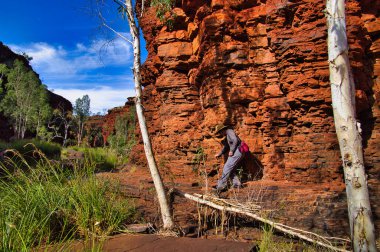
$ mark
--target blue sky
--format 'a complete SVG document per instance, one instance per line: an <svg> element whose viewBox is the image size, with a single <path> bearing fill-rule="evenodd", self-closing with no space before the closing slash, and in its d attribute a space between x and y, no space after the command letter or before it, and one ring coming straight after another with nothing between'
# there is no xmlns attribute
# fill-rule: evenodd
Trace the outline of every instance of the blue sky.
<svg viewBox="0 0 380 252"><path fill-rule="evenodd" d="M123 105L129 96L134 96L132 68L133 64L133 50L130 44L119 38L106 28L101 26L101 21L97 14L98 10L94 0L33 0L20 0L18 1L2 1L0 12L0 40L14 51L18 53L25 52L34 59L30 63L40 76L43 83L47 85L49 89L73 102L78 98L86 94L90 95L92 112L103 112L107 109ZM117 7L109 0L101 9L102 15L110 26L127 37L130 37L127 21L120 18L117 12ZM142 61L146 58L147 54L144 41L142 39Z"/></svg>

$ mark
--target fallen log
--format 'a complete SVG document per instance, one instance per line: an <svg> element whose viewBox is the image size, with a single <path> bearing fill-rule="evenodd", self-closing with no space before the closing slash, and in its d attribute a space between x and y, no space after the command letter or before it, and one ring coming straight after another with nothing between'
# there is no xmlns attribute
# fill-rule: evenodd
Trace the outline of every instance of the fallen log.
<svg viewBox="0 0 380 252"><path fill-rule="evenodd" d="M204 198L211 198L213 197L196 194L197 196L180 191L176 189L172 191L177 195L207 206L223 211L226 211L240 214L251 217L256 220L269 225L278 231L291 236L296 237L300 239L308 242L314 244L336 251L348 252L348 250L340 248L333 246L329 240L330 238L324 237L314 233L298 229L279 223L270 220L262 217L252 212L246 211L234 206L228 205L223 206L206 199ZM343 240L348 242L350 241L339 238L333 238L341 241ZM307 236L305 234L315 237L314 239Z"/></svg>

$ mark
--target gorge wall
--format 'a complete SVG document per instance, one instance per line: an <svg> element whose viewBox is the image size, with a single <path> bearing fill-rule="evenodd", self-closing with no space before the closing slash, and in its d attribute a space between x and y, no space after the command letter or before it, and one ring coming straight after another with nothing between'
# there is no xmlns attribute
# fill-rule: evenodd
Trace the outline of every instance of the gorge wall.
<svg viewBox="0 0 380 252"><path fill-rule="evenodd" d="M169 27L155 17L155 10L146 6L144 14L139 18L149 54L143 68L144 106L157 161L174 175L185 177L195 176L192 166L198 150L202 149L207 156L206 166L209 173L221 166L213 157L220 147L209 135L210 129L218 123L231 124L242 139L248 143L252 152L251 167L254 171L263 167L262 180L288 182L302 186L328 184L339 188L331 202L344 201L343 177L338 144L335 132L332 113L327 56L327 35L324 0L217 0L199 1L182 0L177 2L172 16L174 20ZM378 229L380 225L380 195L380 38L379 1L365 1L349 0L346 7L347 19L347 33L350 49L349 54L356 87L356 102L357 114L362 124L365 159L373 209ZM331 215L332 219L346 217L343 210L346 206L342 203L339 211ZM348 229L343 224L340 229Z"/></svg>
<svg viewBox="0 0 380 252"><path fill-rule="evenodd" d="M114 133L115 129L115 125L117 118L121 116L125 116L131 113L131 108L133 108L135 104L134 102L134 98L128 98L128 99L124 106L120 107L118 107L108 110L107 114L104 117L104 122L102 126L102 135L105 143L107 143L107 141L108 137Z"/></svg>
<svg viewBox="0 0 380 252"><path fill-rule="evenodd" d="M89 145L93 147L106 146L110 144L109 139L110 136L115 135L116 131L116 122L119 117L127 117L127 116L135 113L134 105L135 106L134 98L130 96L124 106L116 107L109 109L105 115L94 115L89 117L85 124L86 136L86 140ZM139 134L139 128L136 122L135 130L135 134ZM138 159L140 159L143 157L139 154ZM135 154L139 153L135 149L134 153ZM136 149L140 149L139 146Z"/></svg>

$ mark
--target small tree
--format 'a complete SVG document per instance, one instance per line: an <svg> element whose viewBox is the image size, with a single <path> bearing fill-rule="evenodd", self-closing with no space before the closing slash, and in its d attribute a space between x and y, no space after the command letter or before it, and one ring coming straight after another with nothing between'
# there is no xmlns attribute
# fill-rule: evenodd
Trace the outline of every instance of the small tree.
<svg viewBox="0 0 380 252"><path fill-rule="evenodd" d="M363 157L362 143L360 123L356 120L355 101L355 86L350 67L348 55L348 46L346 32L345 9L345 0L327 0L327 7L328 45L328 51L333 112L336 130L342 159L345 178L348 207L349 220L354 251L376 251L375 234L371 210Z"/></svg>
<svg viewBox="0 0 380 252"><path fill-rule="evenodd" d="M86 124L86 138L88 146L95 147L99 146L104 145L104 142L102 134L102 128L101 126L91 125Z"/></svg>
<svg viewBox="0 0 380 252"><path fill-rule="evenodd" d="M39 106L35 106L33 113L33 121L35 122L36 126L36 135L37 137L44 136L45 133L47 133L46 124L52 114L52 109L49 104L48 101L48 96L46 90L46 86L42 85L38 88L40 89L37 96L36 97L36 102Z"/></svg>
<svg viewBox="0 0 380 252"><path fill-rule="evenodd" d="M74 122L72 112L70 111L66 111L63 105L61 104L60 104L57 109L54 110L52 119L49 121L48 125L48 129L53 133L52 135L52 139L59 138L63 139L63 144L62 142L63 147L66 147L68 138L69 130L72 126Z"/></svg>
<svg viewBox="0 0 380 252"><path fill-rule="evenodd" d="M113 0L119 7L118 9L122 16L128 19L129 26L132 37L132 41L127 38L110 27L104 20L100 12L99 17L103 20L103 25L113 31L120 37L133 45L134 57L134 65L133 70L136 96L135 97L136 111L143 140L145 153L151 174L155 187L161 211L164 229L171 229L174 225L162 180L154 157L150 139L149 136L145 118L141 101L142 92L141 83L141 59L140 44L139 29L136 21L137 17L132 5L132 0L127 0L123 2L119 0ZM142 10L144 7L144 0L142 0Z"/></svg>
<svg viewBox="0 0 380 252"><path fill-rule="evenodd" d="M88 95L84 95L82 98L78 98L75 102L74 110L74 114L77 124L77 142L78 146L81 144L83 135L85 121L87 120L90 114L90 99Z"/></svg>

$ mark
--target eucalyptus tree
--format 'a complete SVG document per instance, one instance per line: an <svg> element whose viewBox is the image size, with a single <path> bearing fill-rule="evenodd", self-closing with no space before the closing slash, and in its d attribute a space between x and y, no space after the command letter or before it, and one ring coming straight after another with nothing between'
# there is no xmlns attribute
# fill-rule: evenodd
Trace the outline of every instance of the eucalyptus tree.
<svg viewBox="0 0 380 252"><path fill-rule="evenodd" d="M77 143L78 147L81 144L83 135L85 121L87 120L90 115L90 99L88 95L84 95L82 98L78 98L75 102L74 109L74 114L77 124Z"/></svg>
<svg viewBox="0 0 380 252"><path fill-rule="evenodd" d="M42 131L43 132L46 131L46 127L47 121L48 121L52 114L52 109L48 102L48 94L46 91L46 86L42 85L38 86L39 91L35 98L35 102L39 105L33 108L33 121L35 122L36 130L36 136L39 137L43 135Z"/></svg>
<svg viewBox="0 0 380 252"><path fill-rule="evenodd" d="M120 33L111 28L104 20L101 15L100 15L103 20L103 25L115 32L118 36L132 44L134 55L134 62L133 69L134 79L136 112L143 141L145 153L150 171L156 191L161 211L164 229L172 229L174 225L164 186L155 160L150 139L149 137L148 130L141 100L142 95L141 78L141 61L140 38L139 28L137 22L137 15L133 8L132 0L126 0L122 2L121 0L112 0L118 5L118 9L122 16L128 20L132 40L128 39ZM141 6L142 6L141 10L143 13L145 1L142 0ZM164 6L167 0L163 0ZM154 2L160 2L159 0Z"/></svg>
<svg viewBox="0 0 380 252"><path fill-rule="evenodd" d="M12 121L16 139L23 139L25 136L26 130L36 131L38 132L40 128L46 121L50 115L50 107L47 100L47 94L46 87L42 85L37 75L31 70L25 66L23 62L19 60L15 60L12 67L8 68L3 65L1 68L1 74L6 76L7 81L5 85L4 93L0 103L0 110Z"/></svg>
<svg viewBox="0 0 380 252"><path fill-rule="evenodd" d="M355 85L353 79L348 56L348 47L346 31L345 10L345 0L327 0L327 7L326 11L328 31L328 58L329 64L333 111L335 124L343 165L346 187L350 228L354 251L376 251L375 234L371 210L363 157L361 130L360 123L356 120L355 101Z"/></svg>
<svg viewBox="0 0 380 252"><path fill-rule="evenodd" d="M73 125L74 123L72 111L65 110L65 106L63 104L59 104L58 108L56 108L53 112L53 116L51 120L50 120L48 124L48 128L52 133L52 139L59 138L63 139L62 140L62 147L66 147L69 135L69 130Z"/></svg>

